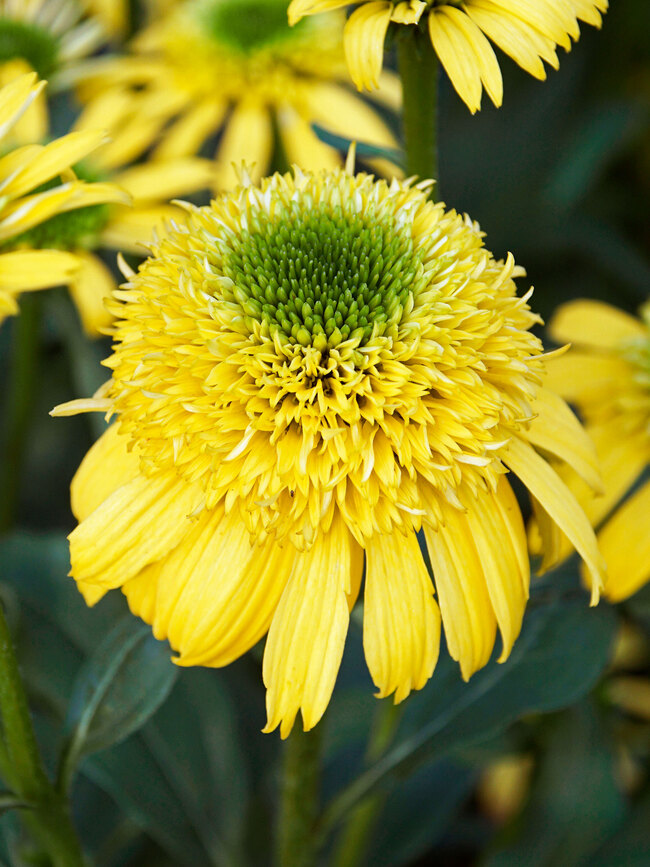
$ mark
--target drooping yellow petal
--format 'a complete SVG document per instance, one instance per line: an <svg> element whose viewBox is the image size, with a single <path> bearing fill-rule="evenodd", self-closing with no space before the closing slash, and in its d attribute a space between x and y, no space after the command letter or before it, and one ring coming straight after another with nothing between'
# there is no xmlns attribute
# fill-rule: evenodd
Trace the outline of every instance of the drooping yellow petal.
<svg viewBox="0 0 650 867"><path fill-rule="evenodd" d="M190 516L201 503L201 490L182 481L172 474L162 474L154 478L140 476L118 488L70 534L71 573L76 579L110 588L119 587L150 563L160 559L180 541L189 528Z"/></svg>
<svg viewBox="0 0 650 867"><path fill-rule="evenodd" d="M432 565L445 634L450 654L460 664L462 676L466 681L477 670L484 666L491 656L496 634L496 619L489 595L481 562L473 542L465 513L447 505L444 512L444 524L434 530L424 523L424 532Z"/></svg>
<svg viewBox="0 0 650 867"><path fill-rule="evenodd" d="M112 208L110 221L101 232L100 239L102 246L142 256L146 254L146 250L151 244L155 233L164 234L165 226L173 220L178 224L184 222L185 212L177 206L169 205L144 206L140 205L133 208L119 207Z"/></svg>
<svg viewBox="0 0 650 867"><path fill-rule="evenodd" d="M503 86L501 72L493 50L488 41L479 28L464 12L451 6L432 9L428 19L430 37L434 48L454 87L473 114L480 109L483 84L496 107L501 105L503 96Z"/></svg>
<svg viewBox="0 0 650 867"><path fill-rule="evenodd" d="M338 515L333 521L330 531L317 541L310 551L295 558L292 572L272 621L264 655L263 676L267 691L267 724L264 731L271 731L279 726L283 739L289 735L297 713L301 709L305 731L309 730L320 720L330 699L340 664L349 622L347 595L350 589L350 572L353 538Z"/></svg>
<svg viewBox="0 0 650 867"><path fill-rule="evenodd" d="M18 77L4 86L2 90L2 98L0 108L0 139L4 138L12 127L16 124L45 87L45 81L38 81L36 73L31 72Z"/></svg>
<svg viewBox="0 0 650 867"><path fill-rule="evenodd" d="M549 324L548 329L550 336L559 343L571 343L599 350L618 348L625 341L646 336L646 330L641 322L628 314L603 302L592 300L576 300L562 305L554 315Z"/></svg>
<svg viewBox="0 0 650 867"><path fill-rule="evenodd" d="M314 171L325 168L330 169L336 168L341 164L341 159L338 153L319 139L305 119L296 113L293 109L287 107L278 113L278 123L280 135L287 159L290 163L297 164L306 169Z"/></svg>
<svg viewBox="0 0 650 867"><path fill-rule="evenodd" d="M369 2L355 10L346 23L344 33L344 47L349 70L353 81L359 90L377 88L383 64L384 43L392 11L392 3L379 0L376 2Z"/></svg>
<svg viewBox="0 0 650 867"><path fill-rule="evenodd" d="M594 354L571 348L566 354L547 360L544 381L545 388L560 395L570 402L575 401L597 389L615 387L616 382L629 376L629 367L626 361L620 357Z"/></svg>
<svg viewBox="0 0 650 867"><path fill-rule="evenodd" d="M288 10L288 17L290 25L293 26L304 16L328 11L340 8L349 5L347 0L292 0L289 5Z"/></svg>
<svg viewBox="0 0 650 867"><path fill-rule="evenodd" d="M639 490L632 494L608 521L598 535L600 547L607 564L607 578L605 584L604 593L611 601L616 602L626 599L642 587L650 578L650 482L646 482Z"/></svg>
<svg viewBox="0 0 650 867"><path fill-rule="evenodd" d="M110 324L113 318L106 308L105 303L117 287L112 273L100 259L94 254L80 250L76 252L80 262L80 266L69 284L69 290L80 315L84 329L88 335L95 337L100 335L105 328Z"/></svg>
<svg viewBox="0 0 650 867"><path fill-rule="evenodd" d="M533 403L533 410L537 415L524 435L535 446L558 457L573 468L595 492L602 492L603 487L595 447L582 425L561 397L546 388L540 388Z"/></svg>
<svg viewBox="0 0 650 867"><path fill-rule="evenodd" d="M404 535L395 533L377 536L368 546L364 604L363 638L365 657L373 680L379 691L376 696L383 698L393 693L396 704L404 700L412 690L421 689L432 675L438 657L440 636L440 613L433 596L434 590L425 566L415 533Z"/></svg>
<svg viewBox="0 0 650 867"><path fill-rule="evenodd" d="M11 140L18 144L25 144L43 141L48 133L49 126L47 100L43 92L40 88L37 95L30 103L22 115L13 125L11 131ZM15 58L0 65L0 89L4 87L22 75L34 74L30 65L24 58Z"/></svg>
<svg viewBox="0 0 650 867"><path fill-rule="evenodd" d="M228 106L225 100L218 99L201 102L187 111L166 130L154 152L154 158L159 159L170 159L183 157L196 153L209 135L220 126L225 116Z"/></svg>
<svg viewBox="0 0 650 867"><path fill-rule="evenodd" d="M552 519L570 540L586 564L589 572L592 595L592 605L597 603L603 584L605 569L605 563L598 549L595 536L587 518L573 494L551 467L531 446L514 436L505 450L503 460L520 479Z"/></svg>
<svg viewBox="0 0 650 867"><path fill-rule="evenodd" d="M135 479L139 472L139 460L135 451L127 449L129 438L119 433L119 424L113 423L93 445L87 453L74 476L71 485L71 507L74 515L80 523L93 512L118 488Z"/></svg>

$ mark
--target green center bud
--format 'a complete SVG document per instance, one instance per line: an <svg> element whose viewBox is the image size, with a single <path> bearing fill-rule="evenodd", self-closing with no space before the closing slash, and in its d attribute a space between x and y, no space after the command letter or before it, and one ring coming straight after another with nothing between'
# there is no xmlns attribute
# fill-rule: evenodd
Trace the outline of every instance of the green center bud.
<svg viewBox="0 0 650 867"><path fill-rule="evenodd" d="M274 220L263 212L251 217L250 225L233 243L224 258L223 273L235 283L234 295L250 317L267 323L272 333L277 330L292 342L323 351L350 338L363 346L372 335L388 334L394 336L403 312L418 291L422 273L422 256L415 251L409 231L390 217L378 219L376 214L344 213L340 207L320 204L303 211L304 203L294 203L293 213Z"/></svg>
<svg viewBox="0 0 650 867"><path fill-rule="evenodd" d="M25 59L41 78L48 79L57 68L59 57L59 46L55 37L45 29L33 23L0 16L0 64L17 59Z"/></svg>
<svg viewBox="0 0 650 867"><path fill-rule="evenodd" d="M250 53L264 46L286 40L299 35L310 26L308 21L301 22L294 28L289 27L287 15L287 0L198 0L196 5L199 18L207 33L217 41L243 53Z"/></svg>

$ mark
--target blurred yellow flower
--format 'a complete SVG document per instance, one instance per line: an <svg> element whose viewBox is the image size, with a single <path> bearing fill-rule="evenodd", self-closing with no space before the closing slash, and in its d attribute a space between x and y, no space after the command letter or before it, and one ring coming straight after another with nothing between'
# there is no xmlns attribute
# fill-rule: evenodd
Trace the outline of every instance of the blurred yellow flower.
<svg viewBox="0 0 650 867"><path fill-rule="evenodd" d="M559 63L556 52L557 45L569 52L572 40L579 39L579 20L600 28L601 14L608 9L608 0L425 0L357 0L354 11L345 26L345 50L351 76L359 89L375 87L383 65L384 40L390 23L417 25L426 20L431 43L457 92L473 113L480 109L483 87L497 107L501 105L503 92L501 71L489 38L522 68L538 79L546 79L544 61L557 70ZM305 16L349 6L348 0L292 0L289 6L289 21L295 23Z"/></svg>
<svg viewBox="0 0 650 867"><path fill-rule="evenodd" d="M208 138L223 131L215 153L218 161L217 188L227 188L237 181L232 164L246 161L256 180L268 171L275 147L280 146L288 163L296 162L306 168L333 168L342 162L337 152L319 140L309 124L317 122L337 134L386 146L395 146L395 139L377 112L348 89L341 31L343 22L337 13L290 28L286 18L286 0L192 0L179 4L136 38L131 56L95 60L90 66L80 90L81 99L130 100L139 121L132 128L133 143L142 151L158 141L154 158L186 156L197 152ZM395 77L386 73L378 99L399 105L399 85Z"/></svg>
<svg viewBox="0 0 650 867"><path fill-rule="evenodd" d="M365 563L364 645L366 660L380 697L393 694L397 703L427 682L437 661L441 618L420 545L428 550L448 646L466 678L488 662L499 628L505 661L518 635L528 595L529 565L522 517L507 475L511 469L577 546L591 571L594 603L601 583L601 561L589 521L537 447L581 469L588 481L598 484L591 444L564 401L538 385L545 364L540 342L529 329L540 320L516 293L514 260L495 261L484 247L479 226L427 198L432 183L378 182L370 175L296 170L295 176L277 174L255 187L245 173L242 184L204 208L189 206L187 223L162 238L149 258L116 295L112 378L94 398L61 405L54 415L98 410L118 418L86 456L72 483L72 505L80 524L70 536L72 572L89 605L117 586L158 638L168 638L181 665L224 666L244 653L268 632L263 669L270 729L287 736L300 709L307 730L319 721L331 696Z"/></svg>
<svg viewBox="0 0 650 867"><path fill-rule="evenodd" d="M584 418L586 427L595 444L603 474L604 496L595 498L573 478L571 483L593 524L602 525L598 534L599 544L609 567L604 593L613 601L619 601L633 594L650 579L650 482L646 482L609 516L650 462L650 303L643 308L641 319L637 319L609 305L598 301L580 300L563 305L551 321L549 331L553 338L562 343L571 342L575 346L566 355L549 362L547 384L577 406ZM570 546L560 537L555 540L556 558L565 556Z"/></svg>
<svg viewBox="0 0 650 867"><path fill-rule="evenodd" d="M88 8L82 0L0 0L0 86L29 71L35 71L40 79L48 79L50 89L57 89L69 83L74 78L80 62L98 48L104 40L104 31L98 19L88 15ZM13 131L13 138L22 143L44 140L48 130L47 105L44 95L34 100Z"/></svg>
<svg viewBox="0 0 650 867"><path fill-rule="evenodd" d="M86 156L105 141L105 133L92 130L71 133L43 146L35 144L17 148L0 157L0 245L0 322L8 315L19 311L16 299L20 292L49 287L70 281L81 264L79 258L63 250L32 248L50 246L37 241L55 237L66 226L83 226L88 214L110 202L127 203L129 196L109 183L86 184L76 178L70 166ZM18 77L0 89L0 136L5 137L45 86L45 82L38 82L35 72Z"/></svg>

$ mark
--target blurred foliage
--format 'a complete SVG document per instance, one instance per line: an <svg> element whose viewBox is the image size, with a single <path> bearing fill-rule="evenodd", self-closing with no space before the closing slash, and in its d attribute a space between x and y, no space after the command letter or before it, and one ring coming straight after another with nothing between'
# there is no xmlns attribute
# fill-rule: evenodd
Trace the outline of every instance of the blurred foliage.
<svg viewBox="0 0 650 867"><path fill-rule="evenodd" d="M170 652L129 616L121 594L113 592L89 611L69 578L66 533L74 526L68 503L69 479L104 424L100 417L53 420L46 414L54 404L92 393L107 374L98 362L108 354L108 341L88 342L63 291L43 293L38 381L24 453L16 531L0 542L0 591L15 638L40 741L52 778L61 773L72 782L74 819L96 867L255 867L269 864L280 748L278 737L259 735L265 717L258 651L223 670L177 670L167 663ZM368 866L525 867L640 867L650 862L650 721L633 717L607 699L614 634L624 622L650 631L650 587L620 607L589 609L572 561L535 586L523 633L506 665L493 661L466 685L444 651L431 683L407 702L394 741L384 756L369 763L364 750L376 703L363 661L359 620L354 618L334 699L325 717L326 763L324 775L323 864L331 864L338 834L371 786L380 785ZM536 288L534 305L546 318L561 301L582 296L601 298L633 311L650 293L648 198L650 194L650 4L645 0L617 0L599 33L585 27L580 41L543 84L530 79L504 57L505 105L471 117L445 81L441 82L440 194L448 205L471 214L487 233L487 246L500 256L511 250ZM511 816L497 821L475 794L483 771L502 755L532 756L533 774ZM25 844L15 810L0 817L0 864L24 864ZM8 321L0 331L0 368L6 377L16 322ZM59 96L53 112L56 134L66 131L76 107ZM648 656L634 663L634 676L650 677ZM6 436L4 413L0 420L0 437Z"/></svg>

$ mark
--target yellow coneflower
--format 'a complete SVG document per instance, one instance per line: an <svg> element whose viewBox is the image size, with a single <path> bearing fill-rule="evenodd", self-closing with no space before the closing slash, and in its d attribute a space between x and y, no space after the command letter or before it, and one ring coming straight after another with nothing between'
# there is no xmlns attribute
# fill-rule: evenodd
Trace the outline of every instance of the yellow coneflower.
<svg viewBox="0 0 650 867"><path fill-rule="evenodd" d="M513 278L523 274L511 258L496 262L485 248L479 226L427 198L432 183L381 182L366 174L353 175L351 170L274 176L254 185L245 173L240 186L201 209L188 205L188 222L153 246L152 255L116 295L112 377L94 398L57 407L56 415L97 410L119 418L87 454L72 483L72 504L80 525L70 535L72 572L89 605L117 586L158 638L168 638L181 665L226 666L268 633L263 666L270 729L287 736L300 709L307 730L319 721L331 696L365 563L364 647L368 666L381 698L393 693L396 703L427 682L437 661L441 612L449 648L466 679L490 659L498 626L502 639L501 661L507 658L519 632L528 593L529 571L524 526L507 474L512 470L578 547L592 574L593 602L601 585L601 561L588 519L538 448L573 463L593 485L598 483L590 442L563 400L538 385L544 365L541 343L529 330L539 319L517 295ZM438 602L419 546L427 544Z"/></svg>
<svg viewBox="0 0 650 867"><path fill-rule="evenodd" d="M318 139L310 124L317 123L350 139L365 140L383 146L395 146L395 139L377 112L348 89L339 13L304 23L293 29L288 26L285 0L190 0L179 4L134 40L131 56L94 61L89 67L79 94L84 102L96 96L108 102L130 102L137 120L132 126L133 143L143 150L160 139L154 154L155 158L185 156L196 153L210 136L223 132L215 154L218 160L217 187L227 188L237 180L231 163L248 162L256 179L268 170L277 138L289 163L298 162L306 168L333 168L341 163L338 153ZM399 85L395 77L387 73L379 98L399 104Z"/></svg>
<svg viewBox="0 0 650 867"><path fill-rule="evenodd" d="M16 298L22 292L70 282L80 265L80 258L62 250L47 249L47 239L73 227L77 230L86 223L90 214L112 202L126 204L129 196L109 183L87 184L77 179L69 167L86 156L105 141L105 133L92 130L70 133L46 145L29 145L12 150L0 158L0 245L0 321L18 310ZM29 73L0 88L0 137L6 136L43 89L45 82L37 82L36 73Z"/></svg>
<svg viewBox="0 0 650 867"><path fill-rule="evenodd" d="M601 527L598 534L599 543L608 565L608 576L604 592L613 601L621 601L637 591L650 577L650 483L646 482L608 517L650 462L650 302L642 310L642 319L637 319L602 302L582 300L566 304L558 310L550 325L550 334L559 342L571 342L575 346L565 355L548 364L548 384L578 407L584 417L586 427L595 444L602 470L605 495L595 498L573 478L571 483L593 524ZM555 539L559 558L567 553L566 539Z"/></svg>
<svg viewBox="0 0 650 867"><path fill-rule="evenodd" d="M600 28L602 14L608 9L608 0L425 0L357 0L355 10L345 26L345 49L350 74L359 89L375 87L383 65L384 40L390 24L419 25L425 18L432 44L456 91L473 113L480 109L483 87L497 107L501 105L503 92L501 71L489 39L513 59L519 66L538 79L546 79L544 61L556 69L559 65L556 51L557 45L570 51L571 41L579 38L579 20ZM289 6L289 20L294 23L306 16L350 6L348 0L292 0Z"/></svg>
<svg viewBox="0 0 650 867"><path fill-rule="evenodd" d="M61 86L74 74L78 63L98 48L104 40L104 31L98 18L88 15L88 10L82 0L0 0L0 85L7 83L19 75L35 70L39 78L48 80L52 89ZM22 143L29 143L44 139L48 130L47 104L44 97L35 100L14 130L14 138Z"/></svg>

